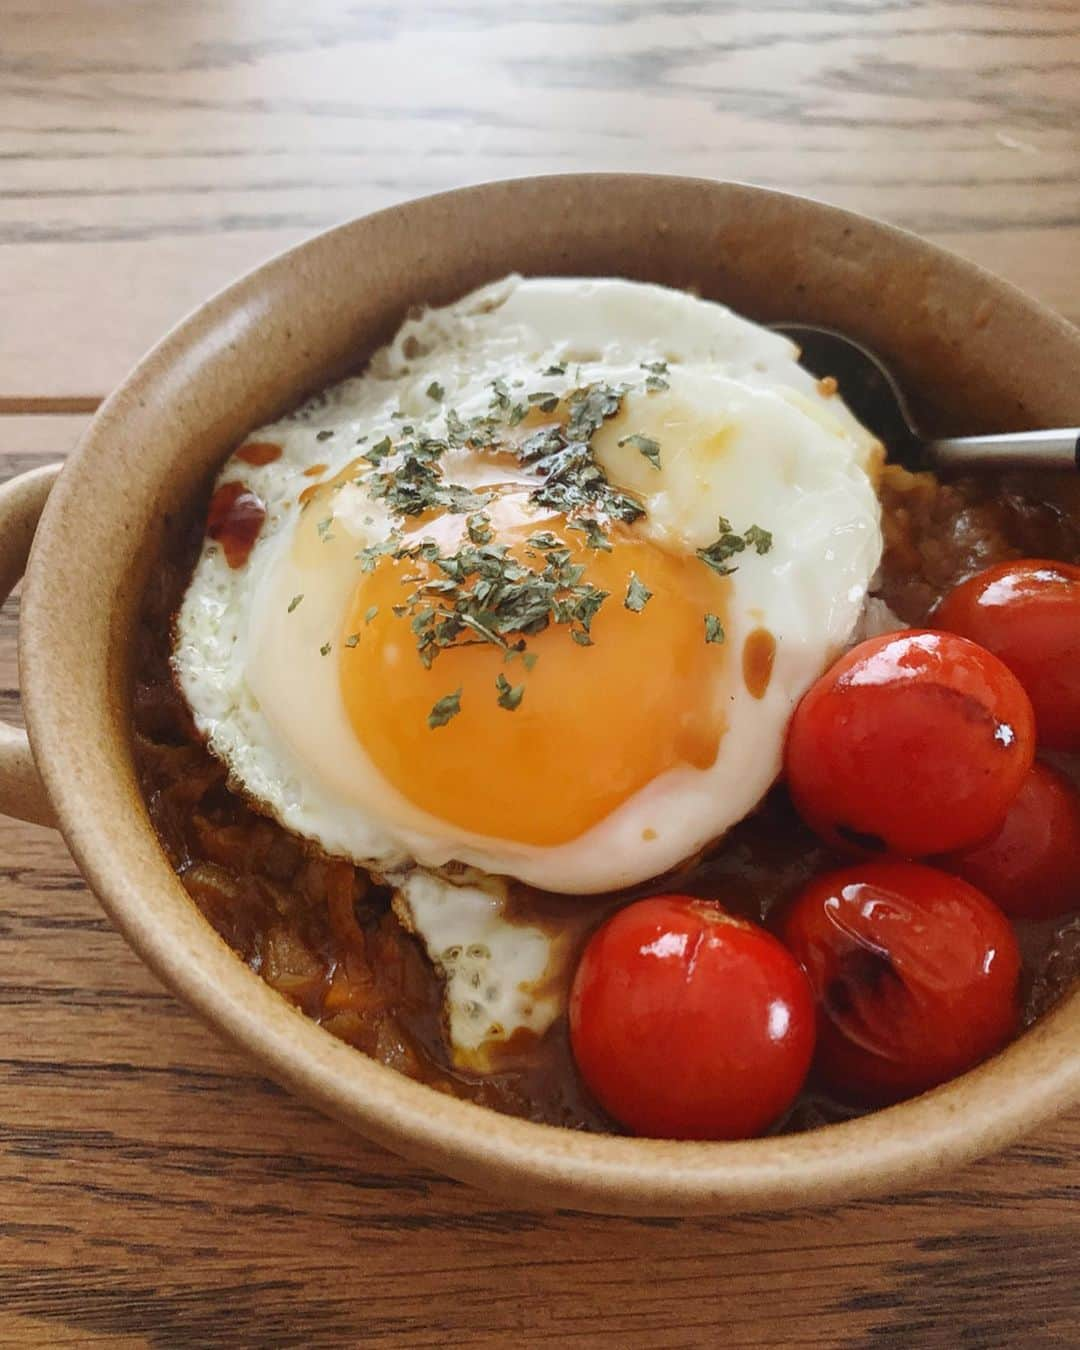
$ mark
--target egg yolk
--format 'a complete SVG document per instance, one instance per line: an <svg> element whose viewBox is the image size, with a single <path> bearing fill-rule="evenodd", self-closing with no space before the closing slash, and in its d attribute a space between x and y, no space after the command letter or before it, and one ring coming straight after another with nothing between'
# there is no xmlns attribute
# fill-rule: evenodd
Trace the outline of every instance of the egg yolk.
<svg viewBox="0 0 1080 1350"><path fill-rule="evenodd" d="M706 613L723 619L730 584L692 555L669 553L623 525L609 531L610 552L594 548L559 515L537 514L522 495L509 495L489 511L495 544L539 574L546 559L527 539L548 530L585 570L581 580L610 593L591 623L592 646L578 645L566 624L553 623L525 640L536 661L531 670L489 642L463 636L439 650L429 668L420 660L410 614L395 614L422 581L445 581L445 573L432 563L386 556L358 581L337 645L342 696L355 735L375 766L411 803L461 831L535 847L563 844L581 835L661 774L683 763L704 770L716 760L724 728L722 679L725 646L706 640ZM443 516L418 529L414 538L435 538L444 555L468 544L463 517ZM429 715L439 699L460 689L460 710L443 726L429 727ZM524 689L519 705L511 710L498 704L498 677ZM632 574L653 594L638 613L625 604ZM429 603L451 609L453 601L435 594Z"/></svg>

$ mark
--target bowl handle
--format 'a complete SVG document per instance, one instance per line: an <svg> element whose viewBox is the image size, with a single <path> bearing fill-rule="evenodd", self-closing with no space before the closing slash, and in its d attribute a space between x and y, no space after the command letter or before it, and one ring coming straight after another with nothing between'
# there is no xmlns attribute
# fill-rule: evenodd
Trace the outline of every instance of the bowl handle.
<svg viewBox="0 0 1080 1350"><path fill-rule="evenodd" d="M38 522L62 465L52 464L21 474L0 486L0 605L6 600L24 573ZM32 823L55 826L56 818L36 769L26 732L0 721L0 812Z"/></svg>

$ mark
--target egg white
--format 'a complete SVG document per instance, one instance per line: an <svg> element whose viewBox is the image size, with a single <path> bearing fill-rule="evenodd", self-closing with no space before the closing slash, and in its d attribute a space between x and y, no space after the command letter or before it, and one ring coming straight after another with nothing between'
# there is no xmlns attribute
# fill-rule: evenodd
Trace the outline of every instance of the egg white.
<svg viewBox="0 0 1080 1350"><path fill-rule="evenodd" d="M339 385L292 415L251 435L283 446L281 459L260 468L230 460L218 481L242 478L268 505L268 519L246 565L233 571L212 542L204 547L178 617L174 667L198 726L245 793L291 830L386 875L458 861L547 890L584 893L617 889L663 873L698 851L753 809L778 774L786 725L797 699L855 631L881 550L878 503L872 479L877 445L845 408L798 365L794 345L717 305L659 287L614 280L508 278L449 307L411 319L361 376ZM467 417L486 412L495 378L514 388L560 393L594 380L642 385L642 362L667 361L667 391L628 393L619 414L592 441L612 483L639 494L648 514L636 527L668 548L692 551L713 542L721 513L741 532L754 523L772 532L772 550L740 555L726 627L728 659L717 695L728 722L717 761L705 771L683 766L661 776L569 844L542 848L466 834L413 806L377 772L352 733L338 684L336 659L319 651L337 632L356 577L355 568L298 564L293 539L305 470L320 462L339 469L374 439L408 424L438 436L448 407ZM392 522L361 485L349 485L333 497L330 549L346 557L386 536ZM741 655L748 634L765 627L777 642L772 678L759 699L742 680ZM662 445L660 469L620 438L634 432L652 436ZM446 476L466 482L468 465L449 469ZM446 391L440 402L428 393L434 380ZM564 362L565 375L539 375Z"/></svg>
<svg viewBox="0 0 1080 1350"><path fill-rule="evenodd" d="M507 887L496 878L448 880L418 867L401 879L395 898L395 910L404 924L422 940L429 957L443 977L446 1026L454 1062L459 1067L484 1072L491 1068L491 1050L523 1030L540 1037L562 1011L558 974L570 956L567 935L555 935L536 925L514 922L506 917Z"/></svg>

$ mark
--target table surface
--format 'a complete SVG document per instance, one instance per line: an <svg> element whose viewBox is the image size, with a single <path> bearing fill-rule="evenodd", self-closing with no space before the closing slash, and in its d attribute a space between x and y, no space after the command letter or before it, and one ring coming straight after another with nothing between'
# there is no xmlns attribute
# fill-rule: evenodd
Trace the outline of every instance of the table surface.
<svg viewBox="0 0 1080 1350"><path fill-rule="evenodd" d="M969 256L1080 320L1080 5L1077 0L845 0L634 4L584 0L463 0L431 5L272 0L0 0L0 477L64 455L100 399L169 324L237 273L322 226L414 195L486 178L580 169L652 170L749 179L805 192L909 226ZM1076 1274L1079 1114L1044 1127L1018 1146L913 1196L822 1211L695 1221L635 1221L520 1210L400 1161L321 1118L268 1083L157 984L104 919L55 833L0 820L0 1343L27 1345L487 1345L768 1346L1031 1345L1080 1343L1080 1283ZM0 615L0 716L17 718L16 600Z"/></svg>

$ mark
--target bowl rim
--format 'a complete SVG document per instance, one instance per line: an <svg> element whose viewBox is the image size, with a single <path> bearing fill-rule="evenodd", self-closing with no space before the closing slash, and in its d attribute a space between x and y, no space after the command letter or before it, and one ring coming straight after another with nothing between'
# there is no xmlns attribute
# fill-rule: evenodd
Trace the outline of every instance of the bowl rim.
<svg viewBox="0 0 1080 1350"><path fill-rule="evenodd" d="M228 285L181 320L152 348L101 407L58 480L38 529L27 573L20 638L20 666L27 724L37 764L70 850L101 903L136 952L166 984L220 1031L255 1057L268 1073L323 1110L378 1142L457 1177L522 1200L604 1212L668 1215L787 1207L891 1192L1002 1146L1080 1097L1080 1051L1061 1053L1079 994L1065 1000L993 1060L925 1095L865 1116L807 1132L734 1142L685 1142L590 1134L511 1117L428 1088L340 1042L298 1012L247 967L200 916L195 928L149 919L142 901L148 866L152 883L187 898L146 820L120 822L131 850L118 866L111 836L90 807L94 771L66 772L67 746L54 710L64 691L64 674L50 658L46 613L64 548L63 521L89 488L132 401L151 395L161 373L190 357L202 331L255 299L278 270L305 265L332 239L378 219L402 220L431 204L509 193L523 198L584 180L606 192L628 182L662 193L688 183L718 195L747 194L852 223L911 252L940 259L1057 328L1080 349L1080 335L1065 320L979 267L894 226L794 194L748 185L670 175L574 174L496 181L417 198L330 228L278 254Z"/></svg>

